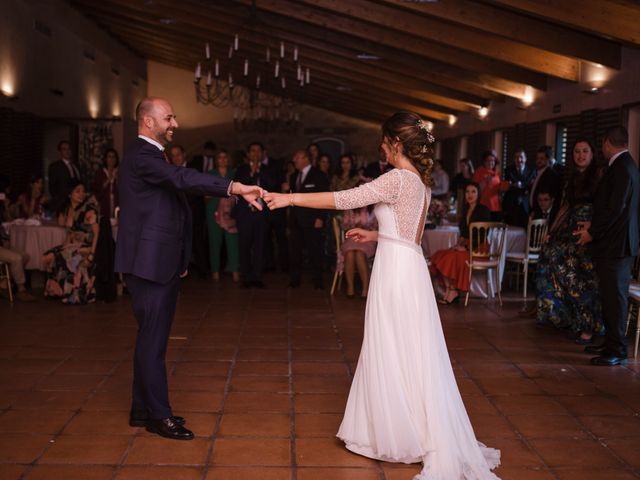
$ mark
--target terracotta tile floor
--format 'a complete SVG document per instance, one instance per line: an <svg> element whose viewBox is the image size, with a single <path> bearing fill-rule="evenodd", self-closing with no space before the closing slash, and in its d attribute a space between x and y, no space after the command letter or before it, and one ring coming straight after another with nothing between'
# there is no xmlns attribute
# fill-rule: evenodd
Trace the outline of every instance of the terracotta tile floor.
<svg viewBox="0 0 640 480"><path fill-rule="evenodd" d="M113 304L70 307L42 300L32 305L0 302L0 480L114 480L168 479L173 480L410 480L420 467L376 462L347 452L335 437L361 343L364 303L308 289L287 291L285 277L267 276L269 288L262 291L236 289L230 282L219 286L192 279L185 281L168 353L172 405L176 413L186 417L197 438L190 442L169 441L127 426L132 350L135 326L126 296ZM632 360L628 366L610 369L588 366L588 356L559 332L535 327L532 320L516 316L521 304L512 294L503 307L477 299L466 309L459 304L440 310L455 372L479 440L503 450L503 466L495 472L503 479L528 480L623 480L640 478L640 363Z"/></svg>

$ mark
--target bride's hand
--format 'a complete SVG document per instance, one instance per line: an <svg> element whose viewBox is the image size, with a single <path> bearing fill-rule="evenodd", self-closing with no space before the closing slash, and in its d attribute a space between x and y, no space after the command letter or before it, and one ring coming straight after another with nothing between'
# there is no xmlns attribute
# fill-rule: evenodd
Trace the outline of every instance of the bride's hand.
<svg viewBox="0 0 640 480"><path fill-rule="evenodd" d="M272 210L290 206L291 202L290 194L286 194L270 192L265 192L264 197L263 197L269 209Z"/></svg>
<svg viewBox="0 0 640 480"><path fill-rule="evenodd" d="M349 229L345 234L346 238L352 238L355 242L360 243L369 242L373 242L377 241L378 235L378 231L373 231L367 230L360 228Z"/></svg>

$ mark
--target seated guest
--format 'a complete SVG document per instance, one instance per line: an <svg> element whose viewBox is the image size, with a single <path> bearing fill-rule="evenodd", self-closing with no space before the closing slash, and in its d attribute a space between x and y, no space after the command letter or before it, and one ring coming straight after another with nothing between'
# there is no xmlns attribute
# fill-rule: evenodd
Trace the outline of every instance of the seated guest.
<svg viewBox="0 0 640 480"><path fill-rule="evenodd" d="M9 247L0 245L0 261L9 265L11 274L12 281L16 284L17 290L16 299L25 302L32 302L36 300L34 296L30 294L26 288L26 279L24 270L24 266L27 262L29 257L25 254ZM0 298L9 298L9 289L11 287L5 278L0 281Z"/></svg>
<svg viewBox="0 0 640 480"><path fill-rule="evenodd" d="M240 278L239 269L239 260L238 233L235 219L230 216L234 205L234 199L230 198L206 197L206 219L208 231L210 262L212 274L212 280L218 282L220 278L222 245L225 244L227 257L226 270L232 272L234 282L239 282ZM235 177L235 169L229 166L229 156L225 150L220 150L215 156L215 168L209 171L210 174L224 178L231 179Z"/></svg>
<svg viewBox="0 0 640 480"><path fill-rule="evenodd" d="M88 197L83 183L76 181L70 187L66 202L58 218L58 224L67 228L67 237L64 243L45 252L43 259L47 271L44 296L59 298L66 304L85 304L95 301L94 272L95 253L99 232L99 215L97 203L93 197Z"/></svg>
<svg viewBox="0 0 640 480"><path fill-rule="evenodd" d="M597 278L595 274L591 257L586 246L578 245L574 233L578 228L579 222L590 221L592 216L594 195L599 180L592 143L585 139L578 139L571 150L572 157L569 167L565 196L558 214L549 231L549 238L542 251L536 273L537 309L537 320L539 324L553 323L556 327L566 329L576 336L576 343L585 344L590 342L593 335L602 335L604 330Z"/></svg>
<svg viewBox="0 0 640 480"><path fill-rule="evenodd" d="M343 154L340 158L339 170L331 179L330 187L331 191L338 191L347 190L353 188L359 184L359 178L354 164L354 160L352 154Z"/></svg>
<svg viewBox="0 0 640 480"><path fill-rule="evenodd" d="M103 168L96 172L94 180L93 192L100 206L100 215L107 218L113 218L116 207L118 207L118 196L117 177L119 158L118 153L113 149L108 149L103 156L102 161Z"/></svg>
<svg viewBox="0 0 640 480"><path fill-rule="evenodd" d="M331 168L332 162L331 157L327 154L321 154L318 161L318 169L326 175L328 182L331 178Z"/></svg>
<svg viewBox="0 0 640 480"><path fill-rule="evenodd" d="M430 259L431 263L430 268L433 274L440 276L447 290L443 296L438 303L449 304L457 300L461 292L469 291L469 268L468 264L469 256L469 224L476 222L489 222L491 216L488 208L479 202L480 186L476 183L470 183L465 190L465 203L459 225L460 235L458 243L455 247L437 252ZM473 246L477 248L478 239L473 239Z"/></svg>
<svg viewBox="0 0 640 480"><path fill-rule="evenodd" d="M48 197L44 192L44 179L40 174L31 178L26 191L19 196L16 203L17 215L20 218L30 218L36 216L40 216L44 213L45 207L48 201Z"/></svg>
<svg viewBox="0 0 640 480"><path fill-rule="evenodd" d="M551 192L540 190L537 197L537 204L531 214L531 218L535 220L540 219L544 219L548 221L548 225L551 226L555 219L558 212L558 208Z"/></svg>
<svg viewBox="0 0 640 480"><path fill-rule="evenodd" d="M532 184L535 178L535 170L526 165L526 155L523 149L519 149L515 151L513 164L506 169L505 176L505 181L508 182L508 187L504 195L502 205L504 216L504 221L509 225L518 226L523 228L527 227L530 208L529 203L529 195Z"/></svg>
<svg viewBox="0 0 640 480"><path fill-rule="evenodd" d="M361 297L366 299L369 285L369 271L368 260L374 256L376 248L376 242L357 242L352 237L347 237L341 247L341 253L344 259L344 270L347 287L347 297L353 298L355 293L354 280L355 269L357 268L362 285ZM348 210L343 213L342 228L346 231L356 228L361 228L367 230L377 230L377 222L367 207L358 209Z"/></svg>
<svg viewBox="0 0 640 480"><path fill-rule="evenodd" d="M489 209L492 221L502 221L500 193L508 188L508 183L501 182L499 173L496 168L497 159L493 151L484 151L482 158L482 164L476 171L473 177L473 181L479 185L480 191L480 203Z"/></svg>
<svg viewBox="0 0 640 480"><path fill-rule="evenodd" d="M432 197L442 200L447 199L449 191L449 176L443 168L440 160L435 160L431 174L432 182Z"/></svg>

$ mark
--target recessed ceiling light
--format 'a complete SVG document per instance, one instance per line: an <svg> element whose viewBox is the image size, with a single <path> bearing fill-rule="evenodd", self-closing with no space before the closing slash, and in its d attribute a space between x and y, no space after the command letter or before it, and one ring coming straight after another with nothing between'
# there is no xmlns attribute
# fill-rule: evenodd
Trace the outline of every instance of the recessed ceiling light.
<svg viewBox="0 0 640 480"><path fill-rule="evenodd" d="M163 18L159 19L159 22L165 25L171 25L176 23L176 19L172 18Z"/></svg>
<svg viewBox="0 0 640 480"><path fill-rule="evenodd" d="M347 86L340 85L336 87L336 90L343 92L350 92L353 90L352 88Z"/></svg>
<svg viewBox="0 0 640 480"><path fill-rule="evenodd" d="M357 55L357 59L365 61L376 61L381 59L382 58L378 56L365 53L361 53Z"/></svg>

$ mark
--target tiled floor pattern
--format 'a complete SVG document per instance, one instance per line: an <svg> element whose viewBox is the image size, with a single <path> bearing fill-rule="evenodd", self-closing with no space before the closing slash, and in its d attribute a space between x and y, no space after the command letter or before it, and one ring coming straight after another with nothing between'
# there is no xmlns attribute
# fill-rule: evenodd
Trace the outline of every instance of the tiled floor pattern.
<svg viewBox="0 0 640 480"><path fill-rule="evenodd" d="M267 290L241 290L226 282L219 286L196 280L185 281L168 353L172 404L176 414L184 415L198 438L190 442L168 441L127 425L134 322L126 296L113 304L69 307L43 300L33 305L0 303L0 480L158 480L410 480L420 467L376 462L347 452L335 437L361 343L364 302L305 288L287 291L285 277L271 276ZM640 478L640 362L612 369L588 366L588 356L559 332L534 327L532 320L518 318L519 301L507 302L504 308L475 299L466 310L462 305L441 308L447 342L464 400L479 440L502 450L503 464L496 472L503 480L623 480Z"/></svg>

